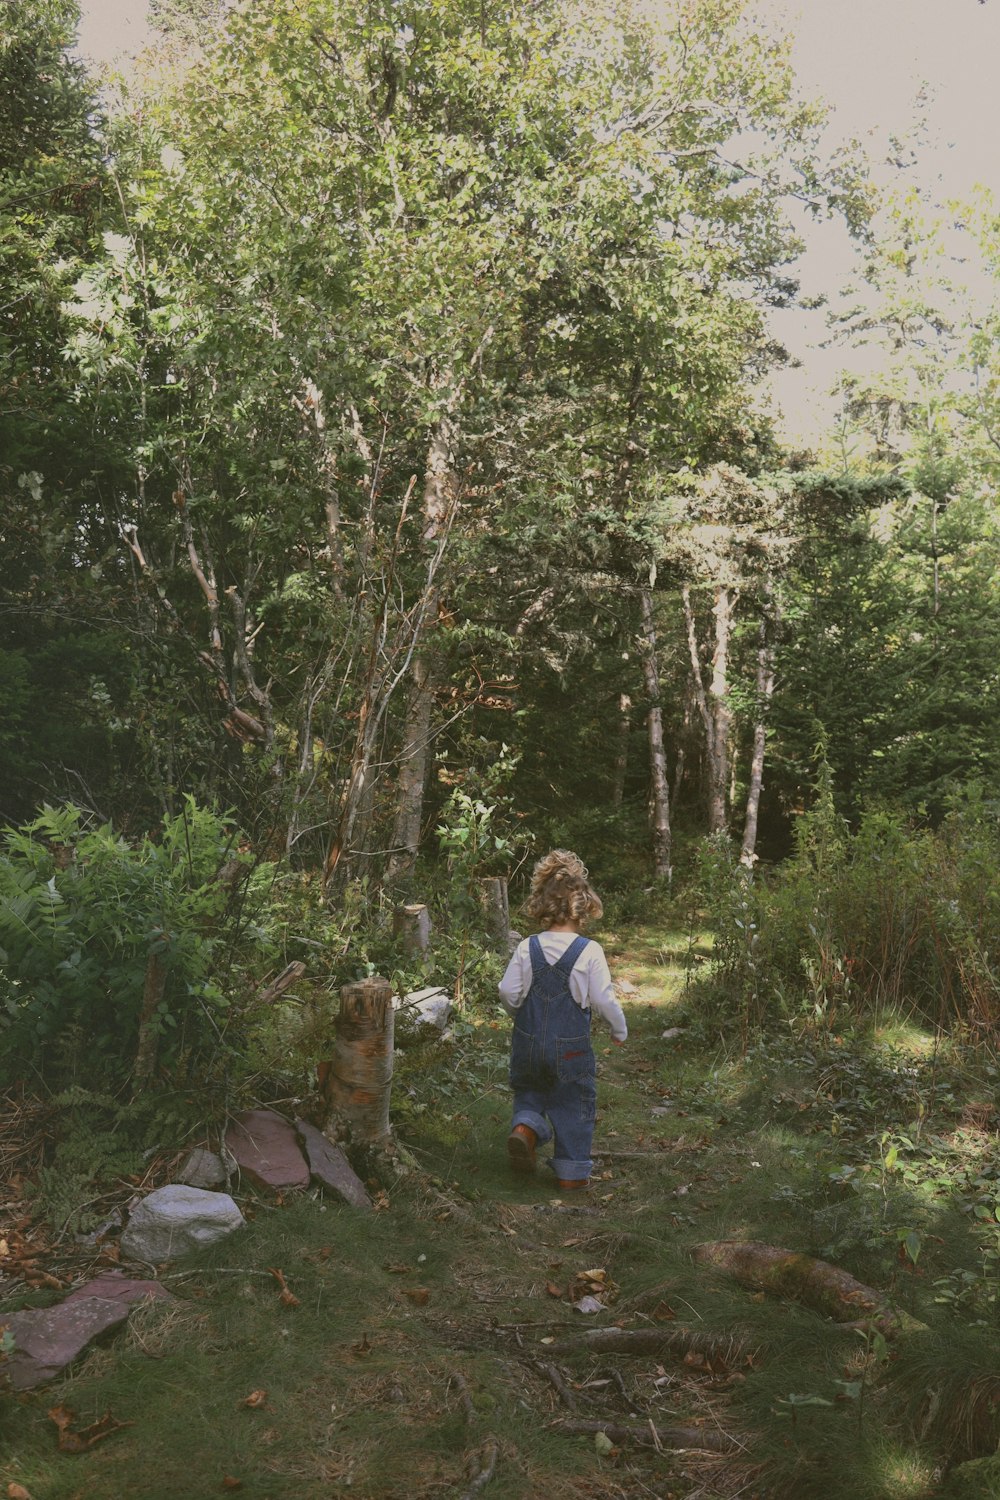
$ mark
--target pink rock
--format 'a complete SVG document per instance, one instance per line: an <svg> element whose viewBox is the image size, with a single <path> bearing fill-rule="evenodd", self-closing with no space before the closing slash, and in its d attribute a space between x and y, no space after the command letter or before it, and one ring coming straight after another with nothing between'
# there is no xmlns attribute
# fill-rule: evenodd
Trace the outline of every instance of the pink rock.
<svg viewBox="0 0 1000 1500"><path fill-rule="evenodd" d="M368 1210L372 1208L371 1200L364 1185L354 1172L342 1150L328 1141L318 1129L302 1119L296 1118L295 1126L303 1141L311 1173L316 1180L346 1203L356 1208Z"/></svg>
<svg viewBox="0 0 1000 1500"><path fill-rule="evenodd" d="M109 1272L73 1291L60 1303L45 1309L29 1309L4 1315L2 1322L14 1337L15 1348L7 1367L12 1387L17 1390L30 1389L54 1378L93 1340L123 1324L127 1320L132 1304L150 1298L170 1298L169 1292L156 1281L132 1279Z"/></svg>
<svg viewBox="0 0 1000 1500"><path fill-rule="evenodd" d="M308 1187L310 1173L298 1143L295 1129L282 1117L271 1110L250 1110L238 1116L226 1133L225 1145L237 1163L242 1174L258 1186L275 1191Z"/></svg>

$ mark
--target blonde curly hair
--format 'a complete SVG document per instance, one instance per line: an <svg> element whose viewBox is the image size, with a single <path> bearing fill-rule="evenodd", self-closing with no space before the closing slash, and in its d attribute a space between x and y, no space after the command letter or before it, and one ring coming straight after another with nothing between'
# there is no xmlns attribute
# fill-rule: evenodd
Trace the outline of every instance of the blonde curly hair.
<svg viewBox="0 0 1000 1500"><path fill-rule="evenodd" d="M532 876L530 893L526 906L527 913L542 926L549 926L556 923L572 922L581 927L591 920L598 920L603 912L602 902L589 883L587 868L575 853L556 848L536 863Z"/></svg>

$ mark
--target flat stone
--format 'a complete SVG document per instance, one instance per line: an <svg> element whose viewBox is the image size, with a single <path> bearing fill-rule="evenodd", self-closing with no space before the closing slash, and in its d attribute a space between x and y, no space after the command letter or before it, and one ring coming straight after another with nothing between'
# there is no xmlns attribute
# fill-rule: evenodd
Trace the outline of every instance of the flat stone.
<svg viewBox="0 0 1000 1500"><path fill-rule="evenodd" d="M0 1321L14 1337L15 1348L6 1367L14 1390L31 1389L56 1377L95 1339L119 1327L127 1320L132 1305L150 1298L170 1300L170 1294L159 1283L108 1273L73 1291L60 1303L46 1309L29 1309L5 1315Z"/></svg>
<svg viewBox="0 0 1000 1500"><path fill-rule="evenodd" d="M147 1195L132 1211L121 1239L121 1252L128 1258L155 1264L199 1251L243 1226L245 1221L231 1195L208 1191L181 1184L170 1184Z"/></svg>
<svg viewBox="0 0 1000 1500"><path fill-rule="evenodd" d="M683 1027L672 1027L665 1030L661 1033L661 1039L666 1040L673 1040L686 1034L687 1028Z"/></svg>
<svg viewBox="0 0 1000 1500"><path fill-rule="evenodd" d="M639 994L639 990L630 982L626 980L619 980L615 982L615 988L622 994L626 996L633 996Z"/></svg>
<svg viewBox="0 0 1000 1500"><path fill-rule="evenodd" d="M186 1185L209 1190L222 1187L227 1181L226 1169L221 1157L217 1154L204 1148L195 1148L190 1154L178 1174L179 1182Z"/></svg>
<svg viewBox="0 0 1000 1500"><path fill-rule="evenodd" d="M354 1172L342 1150L330 1142L317 1128L297 1117L294 1124L302 1139L311 1175L323 1186L352 1207L368 1210L372 1208L371 1200L363 1184Z"/></svg>
<svg viewBox="0 0 1000 1500"><path fill-rule="evenodd" d="M295 1128L274 1111L259 1109L240 1114L226 1132L225 1147L235 1159L241 1173L257 1186L274 1191L306 1188L309 1182L309 1170L298 1143Z"/></svg>

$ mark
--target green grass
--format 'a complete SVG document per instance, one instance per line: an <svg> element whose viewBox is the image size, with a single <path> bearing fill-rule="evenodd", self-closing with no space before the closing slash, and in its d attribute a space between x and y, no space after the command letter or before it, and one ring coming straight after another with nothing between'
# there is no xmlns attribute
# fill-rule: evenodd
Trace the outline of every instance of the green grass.
<svg viewBox="0 0 1000 1500"><path fill-rule="evenodd" d="M386 1210L365 1217L309 1194L282 1207L258 1204L250 1227L169 1283L177 1302L139 1312L117 1344L91 1352L68 1380L0 1408L1 1480L22 1484L36 1500L108 1500L223 1495L227 1475L252 1499L463 1495L469 1457L495 1442L499 1458L485 1497L781 1496L803 1500L930 1500L943 1466L996 1446L994 1246L1000 1169L995 1136L962 1120L966 1097L988 1098L990 1081L972 1058L899 1027L885 1036L786 1035L741 1054L735 1038L701 1024L699 977L708 941L647 927L608 940L615 972L640 990L628 1006L631 1040L619 1051L599 1032L598 1178L589 1201L556 1202L551 1181L512 1177L506 1169L506 1023L483 1015L464 1018L453 1043L400 1055L394 1087L394 1127L421 1166L389 1184ZM755 1239L822 1256L884 1291L927 1328L885 1348L792 1302L755 1295L691 1263L693 1245L720 1238ZM548 1363L546 1342L617 1322L640 1329L690 1327L709 1335L740 1334L744 1353L701 1364L640 1355L560 1355L557 1361L584 1417L722 1429L745 1445L730 1456L624 1447L602 1459L591 1437L561 1434L550 1424L569 1414L538 1364ZM60 1401L89 1423L107 1409L132 1424L82 1456L58 1455L46 1408ZM586 1320L546 1290L590 1267L604 1267L620 1291L610 1311ZM283 1307L268 1267L280 1267L300 1305ZM466 1385L475 1417L468 1419L455 1379ZM244 1405L253 1390L267 1391L263 1406ZM687 1031L668 1041L660 1033L681 1023Z"/></svg>

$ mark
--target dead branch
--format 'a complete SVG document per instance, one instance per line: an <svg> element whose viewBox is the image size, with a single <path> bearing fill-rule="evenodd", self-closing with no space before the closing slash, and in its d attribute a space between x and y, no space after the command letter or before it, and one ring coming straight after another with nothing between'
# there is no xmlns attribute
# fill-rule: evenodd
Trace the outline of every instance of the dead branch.
<svg viewBox="0 0 1000 1500"><path fill-rule="evenodd" d="M651 1422L640 1423L604 1422L592 1419L561 1419L551 1425L551 1430L568 1434L592 1434L603 1433L614 1443L633 1441L642 1446L654 1447L657 1451L700 1449L717 1453L729 1453L737 1451L742 1447L738 1440L718 1430L693 1427L657 1427Z"/></svg>
<svg viewBox="0 0 1000 1500"><path fill-rule="evenodd" d="M689 1353L701 1354L714 1361L720 1361L728 1365L740 1362L753 1352L748 1339L739 1334L717 1334L685 1327L646 1329L626 1329L610 1327L588 1330L572 1338L555 1343L547 1348L547 1355L562 1356L585 1353L600 1355L615 1353L635 1354L650 1357L682 1358Z"/></svg>
<svg viewBox="0 0 1000 1500"><path fill-rule="evenodd" d="M261 1003L270 1003L301 978L306 973L306 964L301 961L292 961L286 967L268 986L259 992L258 999Z"/></svg>

